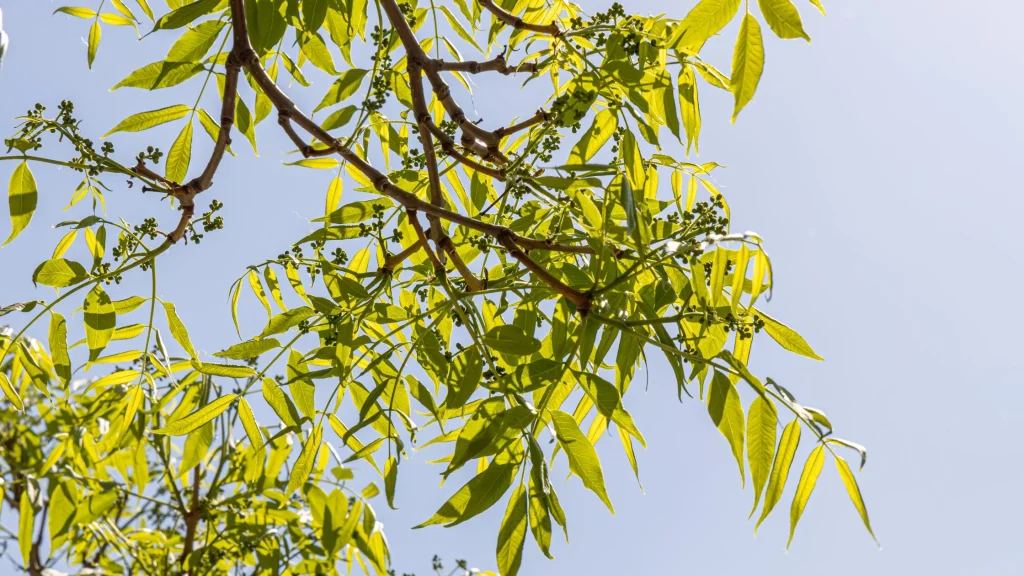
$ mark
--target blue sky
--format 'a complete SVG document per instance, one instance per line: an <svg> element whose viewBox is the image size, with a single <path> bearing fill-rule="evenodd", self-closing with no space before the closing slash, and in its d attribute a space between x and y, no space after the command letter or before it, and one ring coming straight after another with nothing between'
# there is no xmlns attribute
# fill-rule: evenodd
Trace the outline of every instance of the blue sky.
<svg viewBox="0 0 1024 576"><path fill-rule="evenodd" d="M882 550L865 533L832 465L828 464L787 554L788 497L753 538L749 490L741 493L734 462L699 401L675 402L675 386L659 358L650 365L648 392L635 388L625 400L650 444L639 456L643 495L616 442L602 441L599 447L616 517L573 477L558 491L569 518L571 546L557 539L552 563L528 541L522 574L738 573L755 570L773 574L1020 574L1024 567L1019 524L1023 511L1019 431L1024 424L1024 393L1016 362L1023 320L1017 287L1024 284L1024 259L1016 242L1024 205L1017 171L1024 148L1024 40L1019 32L1024 4L1009 1L831 0L824 19L806 2L798 2L813 43L766 38L767 64L757 95L734 126L729 123L731 100L704 87L701 159L729 165L717 177L732 208L734 230L756 230L766 241L775 266L776 292L766 311L801 331L827 362L817 363L788 355L765 339L754 342L752 368L790 387L804 403L826 410L840 435L868 445L870 458L860 480ZM236 137L238 157L226 159L210 197L223 201L227 231L210 235L200 246L177 247L160 260L160 296L177 304L197 345L211 352L234 339L226 290L248 263L277 255L321 213L329 174L281 167L289 142L270 120L259 128L260 159ZM138 44L129 30L107 28L93 71L85 67L86 23L50 14L60 3L0 0L11 45L0 76L0 118L7 122L41 100L53 110L61 98L74 99L87 131L98 137L129 113L193 101L199 88L195 81L167 94L108 89L131 70L162 57L174 36L158 34ZM454 529L408 530L431 514L455 487L438 488L424 453L402 466L397 513L380 510L399 571L427 573L431 556L464 557L482 568L493 568L495 539L503 506ZM0 304L48 296L33 290L29 274L62 234L45 225L59 220L77 181L71 173L39 167L40 207L30 228L0 253ZM489 123L528 113L542 103L538 89L519 91L515 79L483 79L467 108ZM170 215L152 199L119 185L107 204L128 220ZM172 128L113 140L126 159L146 143L168 148L177 131ZM728 70L733 26L707 49L710 61ZM290 91L301 108L311 110L328 85L322 77L312 89ZM666 11L662 4L647 0L627 4L630 12ZM248 329L258 330L262 315L250 300ZM208 153L208 141L197 135L196 159ZM6 181L13 164L2 164L0 180ZM604 3L581 2L586 9L603 9Z"/></svg>

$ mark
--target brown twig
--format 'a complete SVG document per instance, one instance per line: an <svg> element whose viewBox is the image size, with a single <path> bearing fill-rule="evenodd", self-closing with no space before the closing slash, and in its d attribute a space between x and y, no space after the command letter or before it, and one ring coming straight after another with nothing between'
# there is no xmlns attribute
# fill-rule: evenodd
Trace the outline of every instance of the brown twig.
<svg viewBox="0 0 1024 576"><path fill-rule="evenodd" d="M471 61L449 62L438 59L433 59L428 62L428 66L438 72L465 72L475 74L491 71L498 72L506 76L518 73L528 73L533 74L538 71L538 64L534 62L525 62L515 66L509 66L503 53L491 60L485 61Z"/></svg>
<svg viewBox="0 0 1024 576"><path fill-rule="evenodd" d="M550 118L549 113L542 109L539 109L533 116L523 121L506 128L504 127L496 129L494 133L500 138L510 135L533 126L542 122L548 121Z"/></svg>
<svg viewBox="0 0 1024 576"><path fill-rule="evenodd" d="M467 284L467 291L479 291L486 288L485 283L479 280L469 268L458 253L457 248L449 236L445 235L441 238L440 245L441 249L446 253Z"/></svg>
<svg viewBox="0 0 1024 576"><path fill-rule="evenodd" d="M421 248L421 243L418 238L414 243L397 254L392 255L386 258L384 264L380 267L380 271L389 273L395 271L397 267L414 253Z"/></svg>
<svg viewBox="0 0 1024 576"><path fill-rule="evenodd" d="M430 217L440 218L496 238L512 255L541 280L570 300L582 311L589 309L590 301L586 295L564 284L531 259L522 249L549 250L577 254L593 254L589 247L560 244L550 241L522 237L506 227L482 221L427 202L393 184L389 178L345 146L297 108L294 103L267 74L245 35L238 36L237 29L245 30L243 0L231 0L230 6L233 20L242 22L236 29L235 45L232 52L278 111L282 126L296 125L337 153L371 181L378 192L393 199L407 209L421 245L426 251L434 267L444 274L444 268L437 255L430 247L425 234L415 215L417 211L422 211ZM410 68L416 69L427 60L394 0L382 0L382 5L405 44L405 37L411 38L415 53L424 57L410 58ZM300 149L306 146L294 131L285 130ZM429 79L433 74L424 69Z"/></svg>
<svg viewBox="0 0 1024 576"><path fill-rule="evenodd" d="M493 0L479 0L480 4L494 15L495 18L503 23L516 29L522 29L549 35L557 37L561 36L562 32L558 25L554 23L547 25L531 24L524 21L523 19L508 12L494 4Z"/></svg>
<svg viewBox="0 0 1024 576"><path fill-rule="evenodd" d="M196 466L193 470L193 476L192 497L190 506L185 517L186 531L182 550L181 563L187 574L187 566L188 559L194 548L194 543L198 525L200 518L200 484L201 478L200 473L200 466Z"/></svg>

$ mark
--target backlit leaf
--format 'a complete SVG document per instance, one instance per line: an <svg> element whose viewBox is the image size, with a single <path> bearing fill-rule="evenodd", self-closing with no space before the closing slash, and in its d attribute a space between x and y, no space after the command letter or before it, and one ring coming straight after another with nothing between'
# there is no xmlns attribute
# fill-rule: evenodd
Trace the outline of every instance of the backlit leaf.
<svg viewBox="0 0 1024 576"><path fill-rule="evenodd" d="M35 212L38 200L38 191L35 179L27 162L23 160L13 171L9 181L8 190L8 200L12 229L10 234L3 244L5 246L15 239L28 225Z"/></svg>
<svg viewBox="0 0 1024 576"><path fill-rule="evenodd" d="M580 429L572 416L564 412L556 410L551 413L551 421L554 426L559 444L568 456L570 471L580 477L586 487L594 492L614 515L614 510L606 490L600 462L598 455L594 447Z"/></svg>
<svg viewBox="0 0 1024 576"><path fill-rule="evenodd" d="M814 489L825 460L824 446L818 445L810 454L805 464L795 492L791 508L790 534L787 543L787 550L791 543L798 522L805 508Z"/></svg>
<svg viewBox="0 0 1024 576"><path fill-rule="evenodd" d="M759 23L749 12L743 18L738 37L734 50L730 83L731 89L734 94L735 102L732 118L733 123L739 113L753 97L762 74L764 63L764 53L763 42Z"/></svg>
<svg viewBox="0 0 1024 576"><path fill-rule="evenodd" d="M234 394L227 394L203 406L186 416L172 422L166 427L151 431L155 434L178 436L186 435L215 418L225 411L238 396Z"/></svg>

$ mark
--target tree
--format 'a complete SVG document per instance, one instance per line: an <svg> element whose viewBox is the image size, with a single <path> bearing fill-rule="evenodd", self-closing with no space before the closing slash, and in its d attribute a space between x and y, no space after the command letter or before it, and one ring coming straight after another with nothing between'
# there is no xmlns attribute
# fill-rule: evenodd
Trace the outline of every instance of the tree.
<svg viewBox="0 0 1024 576"><path fill-rule="evenodd" d="M31 166L64 166L83 173L70 205L92 198L87 214L57 225L69 230L31 279L58 291L55 298L7 305L0 314L27 313L27 320L1 336L0 381L5 397L0 438L4 500L19 513L18 531L9 533L29 574L41 574L58 559L75 568L135 573L334 573L341 562L381 575L390 568L390 553L370 500L379 495L393 507L399 470L408 445L426 434L450 448L443 477L474 465L477 473L419 527L459 524L506 500L495 553L500 574L517 573L528 532L544 554L566 519L547 471L563 452L570 471L611 510L595 443L611 428L637 473L635 446L646 441L623 402L637 368L651 354L663 354L672 369L677 395L704 402L745 479L748 467L759 524L780 503L804 428L815 443L798 477L791 507L790 540L826 459L831 457L866 528L872 530L854 473L836 449L866 450L834 435L824 412L801 405L785 387L746 368L754 335L764 333L788 351L821 360L799 333L755 307L773 288L771 261L757 235L729 232L729 207L711 179L717 163L694 163L665 154L661 145L673 139L696 151L701 125L697 79L734 96L733 120L754 95L764 65L760 20L737 0L701 0L682 18L629 16L621 4L591 16L569 2L469 0L421 5L384 0L168 0L169 12L157 18L145 0L134 9L114 0L105 12L73 6L56 10L89 21L87 60L93 65L104 25L137 28L148 17L155 33L179 35L166 58L130 73L117 87L163 90L203 78L197 103L131 114L104 136L185 121L167 153L150 146L125 165L110 140L98 146L83 134L72 103L63 101L54 117L41 104L24 116L1 159L15 164L9 186L12 243L32 219L39 195ZM252 289L268 316L266 327L208 358L199 355L174 305L156 298L158 262L224 226L216 199L200 214L196 203L211 187L237 130L255 148L256 126L273 114L302 157L294 166L333 171L320 228L280 255L245 267L230 291L236 329L240 291ZM531 116L494 127L467 117L449 83L484 74L552 83L549 103ZM134 225L100 210L114 177L165 198L178 215L164 228L153 217ZM298 109L277 82L282 70L303 87L310 65L335 79L314 112L329 111L320 122ZM791 0L759 0L761 17L779 38L808 38ZM741 21L729 77L701 58L701 48L737 16ZM192 159L195 120L216 144L209 158ZM218 90L219 117L200 107L212 78ZM81 235L93 261L84 264L65 257ZM344 178L365 199L339 205ZM50 324L45 343L27 336L45 320ZM93 367L109 373L89 382L76 377ZM490 59L465 61L460 51L473 49ZM82 327L68 324L81 301ZM745 411L740 388L753 398Z"/></svg>

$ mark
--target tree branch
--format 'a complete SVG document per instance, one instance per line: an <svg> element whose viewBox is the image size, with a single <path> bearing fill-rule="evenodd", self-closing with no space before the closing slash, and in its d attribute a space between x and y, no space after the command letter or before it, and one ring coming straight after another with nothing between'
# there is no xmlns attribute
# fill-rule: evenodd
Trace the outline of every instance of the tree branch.
<svg viewBox="0 0 1024 576"><path fill-rule="evenodd" d="M523 19L508 12L494 4L493 0L479 0L480 4L485 8L492 13L495 18L503 23L516 29L522 29L558 37L562 35L562 31L556 23L545 25L531 24L524 21Z"/></svg>
<svg viewBox="0 0 1024 576"><path fill-rule="evenodd" d="M536 62L525 62L515 66L509 66L503 53L491 60L485 61L471 61L449 62L439 59L429 60L427 66L438 72L465 72L475 74L492 71L508 76L516 73L527 73L534 74L539 70Z"/></svg>

